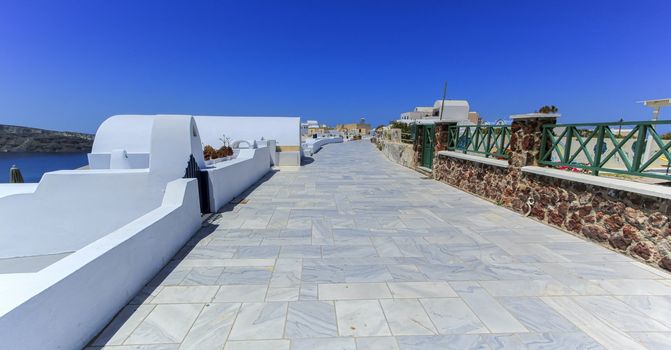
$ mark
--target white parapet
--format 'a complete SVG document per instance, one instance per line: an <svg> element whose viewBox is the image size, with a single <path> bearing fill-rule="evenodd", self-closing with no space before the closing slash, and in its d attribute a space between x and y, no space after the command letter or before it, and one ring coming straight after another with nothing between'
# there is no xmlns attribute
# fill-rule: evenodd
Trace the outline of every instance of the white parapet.
<svg viewBox="0 0 671 350"><path fill-rule="evenodd" d="M0 185L0 198L12 195L19 194L26 194L35 192L37 188L38 183L4 183Z"/></svg>
<svg viewBox="0 0 671 350"><path fill-rule="evenodd" d="M235 159L217 163L204 169L208 174L208 182L210 197L210 207L214 212L220 209L234 198L242 193L261 179L270 169L270 151L268 147L260 147L255 149L240 149Z"/></svg>
<svg viewBox="0 0 671 350"><path fill-rule="evenodd" d="M200 225L197 182L193 179L181 179L170 182L167 186L161 204L155 209L111 232L38 272L30 273L0 274L0 337L3 349L78 349L84 347L107 323L165 264L187 241Z"/></svg>
<svg viewBox="0 0 671 350"><path fill-rule="evenodd" d="M278 153L269 157L276 159L278 166L300 166L300 117L262 116L193 116L201 133L201 138L204 145L210 145L216 148L220 147L224 136L229 138L233 141L238 140L274 140L276 144L276 149L268 151Z"/></svg>
<svg viewBox="0 0 671 350"><path fill-rule="evenodd" d="M158 271L192 235L200 227L200 213L197 182L183 179L187 165L192 156L204 166L201 142L192 116L158 116L148 119L123 116L112 118L98 130L96 153L90 159L99 166L89 170L69 170L46 173L33 191L0 198L0 212L4 214L0 231L0 257L6 265L0 276L0 337L3 347L15 349L82 348ZM121 160L123 169L112 169L128 149L148 154L147 161L142 166ZM128 140L129 135L146 138L142 140Z"/></svg>
<svg viewBox="0 0 671 350"><path fill-rule="evenodd" d="M216 210L257 182L269 171L272 163L300 165L299 118L261 117L197 117L186 115L122 115L111 117L100 126L96 135L87 170L65 170L46 173L39 183L0 191L0 212L3 216L0 232L0 279L0 348L23 349L82 348L167 262L188 240L200 226L201 216L199 180L183 178L187 172L207 181L210 208ZM224 137L241 141L234 158L207 166L203 155L204 143L219 148Z"/></svg>
<svg viewBox="0 0 671 350"><path fill-rule="evenodd" d="M324 138L310 138L305 141L302 146L303 153L311 156L319 151L324 145L332 143L343 143L343 137L326 137Z"/></svg>

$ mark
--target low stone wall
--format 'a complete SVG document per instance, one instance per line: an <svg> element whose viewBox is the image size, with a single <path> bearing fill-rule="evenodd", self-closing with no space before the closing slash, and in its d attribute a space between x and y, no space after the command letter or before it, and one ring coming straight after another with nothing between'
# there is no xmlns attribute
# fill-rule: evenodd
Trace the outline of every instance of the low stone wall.
<svg viewBox="0 0 671 350"><path fill-rule="evenodd" d="M498 203L502 202L502 194L507 185L505 179L508 172L507 169L476 162L439 155L434 161L433 166L433 175L435 179Z"/></svg>
<svg viewBox="0 0 671 350"><path fill-rule="evenodd" d="M585 237L618 251L654 265L671 270L671 227L668 219L671 214L671 207L668 200L626 191L618 190L540 175L527 173L515 168L506 168L440 155L434 162L434 178L487 199L522 214L526 214L545 223ZM530 196L534 202L533 206L526 205Z"/></svg>
<svg viewBox="0 0 671 350"><path fill-rule="evenodd" d="M415 156L412 144L398 143L391 142L387 141L379 140L375 142L377 142L378 149L380 149L385 156L391 160L397 163L410 168L414 168L416 164L415 163Z"/></svg>
<svg viewBox="0 0 671 350"><path fill-rule="evenodd" d="M668 219L671 214L671 206L668 199L569 180L563 178L524 172L525 166L537 166L541 139L540 131L543 123L555 123L553 118L529 118L513 121L511 145L509 150L510 158L502 167L436 153L433 170L434 178L494 202L519 213L526 214L545 223L582 236L648 263L671 271L671 227ZM526 204L533 197L533 205Z"/></svg>

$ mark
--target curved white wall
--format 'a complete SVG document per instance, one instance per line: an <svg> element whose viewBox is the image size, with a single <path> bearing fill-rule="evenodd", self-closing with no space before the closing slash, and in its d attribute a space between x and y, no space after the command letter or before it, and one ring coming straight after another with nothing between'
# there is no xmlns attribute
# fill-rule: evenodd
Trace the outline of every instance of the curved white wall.
<svg viewBox="0 0 671 350"><path fill-rule="evenodd" d="M115 115L105 120L99 127L96 134L92 148L92 153L108 153L115 149L124 149L130 153L149 153L150 149L152 128L154 120L156 116L152 115Z"/></svg>
<svg viewBox="0 0 671 350"><path fill-rule="evenodd" d="M0 212L7 217L0 226L0 258L4 258L72 252L156 208L160 205L167 183L183 177L191 154L204 165L198 131L191 116L160 116L153 118L122 116L122 118L112 117L113 123L103 123L96 138L104 141L105 146L116 147L127 143L123 139L113 143L113 137L127 137L128 133L119 133L114 130L113 125L129 129L135 128L134 119L137 123L137 128L142 129L149 141L134 140L133 144L137 147L148 144L151 155L151 169L139 169L71 170L46 173L34 193L14 195L0 198ZM146 135L147 120L152 121L152 131Z"/></svg>
<svg viewBox="0 0 671 350"><path fill-rule="evenodd" d="M303 144L303 149L304 153L311 155L318 152L324 145L331 143L343 143L343 137L331 137L329 138L307 139L304 145Z"/></svg>
<svg viewBox="0 0 671 350"><path fill-rule="evenodd" d="M150 172L156 176L169 179L179 178L184 176L187 164L192 154L201 169L205 167L203 152L199 130L194 120L191 116L172 115L160 115L155 119L152 131L151 142Z"/></svg>
<svg viewBox="0 0 671 350"><path fill-rule="evenodd" d="M191 154L204 167L200 137L192 116L157 116L153 118L124 116L110 118L99 130L97 149L102 154L123 154L117 150L128 148L151 155L151 161L144 169L105 169L61 171L46 173L33 193L17 194L0 198L0 212L3 216L0 232L0 259L66 253L71 253L36 272L0 274L0 348L24 349L81 348L155 275L200 226L200 209L196 179L182 179ZM133 135L144 140L126 140ZM121 133L116 127L127 129Z"/></svg>
<svg viewBox="0 0 671 350"><path fill-rule="evenodd" d="M149 163L149 154L151 150L151 138L155 115L116 115L105 120L99 127L96 133L91 153L88 155L89 165L91 169L110 169L110 154L115 150L125 150L128 156L128 160L130 167L136 169L143 168L147 168Z"/></svg>
<svg viewBox="0 0 671 350"><path fill-rule="evenodd" d="M34 274L16 274L3 279L3 283L0 287L0 349L79 349L85 346L109 321L169 260L188 240L200 226L200 214L197 184L194 179L179 179L168 184L159 207L44 269Z"/></svg>
<svg viewBox="0 0 671 350"><path fill-rule="evenodd" d="M250 141L263 139L270 140L276 140L278 146L300 146L300 117L246 116L193 116L201 133L201 139L204 144L209 144L216 148L221 147L221 142L219 139L224 134L234 140L246 140Z"/></svg>

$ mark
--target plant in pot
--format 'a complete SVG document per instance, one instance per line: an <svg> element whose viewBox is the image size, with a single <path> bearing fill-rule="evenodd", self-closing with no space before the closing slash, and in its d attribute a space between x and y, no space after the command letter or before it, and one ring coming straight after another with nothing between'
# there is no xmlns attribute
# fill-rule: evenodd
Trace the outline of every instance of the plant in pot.
<svg viewBox="0 0 671 350"><path fill-rule="evenodd" d="M206 162L211 162L219 157L216 150L211 146L210 145L206 145L203 150L203 155Z"/></svg>
<svg viewBox="0 0 671 350"><path fill-rule="evenodd" d="M223 146L218 149L220 150L217 151L221 158L222 157L229 157L233 156L234 153L232 147L230 147L231 142L231 138L226 136L224 133L221 138L219 138L221 142L222 140Z"/></svg>
<svg viewBox="0 0 671 350"><path fill-rule="evenodd" d="M229 157L233 155L233 151L231 147L227 146L222 146L216 151L219 158L225 158Z"/></svg>

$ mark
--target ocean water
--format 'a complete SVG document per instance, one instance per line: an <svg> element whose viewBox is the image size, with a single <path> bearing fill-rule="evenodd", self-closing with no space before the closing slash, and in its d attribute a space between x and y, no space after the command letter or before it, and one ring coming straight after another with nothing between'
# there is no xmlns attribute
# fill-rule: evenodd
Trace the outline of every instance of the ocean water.
<svg viewBox="0 0 671 350"><path fill-rule="evenodd" d="M20 170L26 183L33 182L38 182L44 173L57 170L67 170L76 169L88 164L86 153L0 153L0 183L9 183L9 171L12 165L16 165Z"/></svg>

